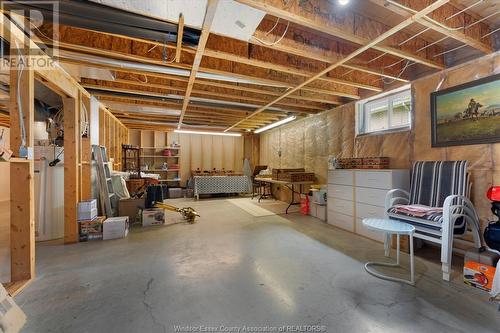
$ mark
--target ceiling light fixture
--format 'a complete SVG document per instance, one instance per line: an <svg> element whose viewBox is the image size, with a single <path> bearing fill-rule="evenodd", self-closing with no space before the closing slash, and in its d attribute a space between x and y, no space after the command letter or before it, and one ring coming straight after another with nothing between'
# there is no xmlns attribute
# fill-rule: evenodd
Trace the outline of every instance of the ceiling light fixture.
<svg viewBox="0 0 500 333"><path fill-rule="evenodd" d="M240 137L241 135L240 133L224 132L219 132L203 131L199 131L183 130L179 130L178 129L174 130L175 133L192 134L211 135L227 136Z"/></svg>
<svg viewBox="0 0 500 333"><path fill-rule="evenodd" d="M338 3L343 6L347 5L348 4L350 0L338 0Z"/></svg>
<svg viewBox="0 0 500 333"><path fill-rule="evenodd" d="M296 119L296 116L291 116L286 118L270 124L256 130L253 132L257 134L265 131L276 127L287 123L292 121Z"/></svg>

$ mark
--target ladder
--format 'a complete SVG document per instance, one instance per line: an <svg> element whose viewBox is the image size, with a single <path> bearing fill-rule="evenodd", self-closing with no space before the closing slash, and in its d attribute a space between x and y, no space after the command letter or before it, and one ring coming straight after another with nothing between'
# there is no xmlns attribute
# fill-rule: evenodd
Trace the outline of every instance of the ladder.
<svg viewBox="0 0 500 333"><path fill-rule="evenodd" d="M114 192L108 158L107 159L106 147L97 145L92 145L93 158L97 163L97 182L99 190L100 205L103 213L108 217L116 216L117 208L117 198Z"/></svg>

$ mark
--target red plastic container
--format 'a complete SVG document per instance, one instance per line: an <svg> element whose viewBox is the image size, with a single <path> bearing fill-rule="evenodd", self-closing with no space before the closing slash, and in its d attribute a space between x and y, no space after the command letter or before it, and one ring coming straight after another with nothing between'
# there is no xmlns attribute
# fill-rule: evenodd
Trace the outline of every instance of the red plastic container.
<svg viewBox="0 0 500 333"><path fill-rule="evenodd" d="M304 215L309 215L309 199L308 195L304 195L306 196L301 196L300 205L300 212Z"/></svg>

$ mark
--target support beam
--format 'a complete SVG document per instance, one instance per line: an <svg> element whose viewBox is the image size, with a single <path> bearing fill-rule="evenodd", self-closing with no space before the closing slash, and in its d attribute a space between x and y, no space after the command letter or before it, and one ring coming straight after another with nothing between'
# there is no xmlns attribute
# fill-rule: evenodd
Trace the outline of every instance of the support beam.
<svg viewBox="0 0 500 333"><path fill-rule="evenodd" d="M481 41L468 36L460 30L455 30L448 28L445 24L426 16L419 20L418 23L442 34L465 44L476 49L481 51L486 54L493 52L492 46ZM402 17L406 17L417 12L416 10L393 1L383 0L369 0L378 5L386 8L394 13L401 15Z"/></svg>
<svg viewBox="0 0 500 333"><path fill-rule="evenodd" d="M78 125L80 116L78 99L66 97L63 101L64 129L64 244L74 243L78 242L77 206L79 193L78 173L79 143L80 129Z"/></svg>
<svg viewBox="0 0 500 333"><path fill-rule="evenodd" d="M181 13L179 17L178 27L177 36L175 59L176 62L179 63L181 59L182 45L183 34L184 26L184 17L182 13Z"/></svg>
<svg viewBox="0 0 500 333"><path fill-rule="evenodd" d="M258 109L253 113L238 122L225 130L227 131L242 123L246 120L262 112L268 108L302 87L316 80L336 68L346 63L367 50L375 46L394 34L408 26L451 0L437 0L432 4L424 8L424 9L408 18L402 22L380 35L379 36L342 59L331 65L326 69L311 77L299 85L289 90L281 96L264 106Z"/></svg>
<svg viewBox="0 0 500 333"><path fill-rule="evenodd" d="M34 185L34 163L32 155L30 159L22 158L15 158L10 160L10 177L12 181L10 193L10 213L11 278L11 282L16 282L33 279L35 275L35 208ZM33 68L18 66L21 58L17 57L17 67L12 67L10 71L10 147L16 157L20 157L20 147L23 146L33 153L34 143L33 129L34 119L34 72ZM15 55L20 51L11 43L11 56ZM23 141L23 133L21 126L25 129L25 138Z"/></svg>
<svg viewBox="0 0 500 333"><path fill-rule="evenodd" d="M80 191L81 195L81 200L88 200L92 198L91 179L91 164L92 160L91 151L91 116L92 118L91 109L91 99L82 95L80 96L83 109L82 111L86 112L87 116L88 128L86 136L81 138L81 153L80 157L81 163L81 187Z"/></svg>
<svg viewBox="0 0 500 333"><path fill-rule="evenodd" d="M178 129L180 129L182 125L183 118L187 108L198 70L199 70L201 62L205 49L206 44L210 33L210 31L217 8L218 0L208 0L207 7L198 44L190 74L184 99L180 117L179 118Z"/></svg>

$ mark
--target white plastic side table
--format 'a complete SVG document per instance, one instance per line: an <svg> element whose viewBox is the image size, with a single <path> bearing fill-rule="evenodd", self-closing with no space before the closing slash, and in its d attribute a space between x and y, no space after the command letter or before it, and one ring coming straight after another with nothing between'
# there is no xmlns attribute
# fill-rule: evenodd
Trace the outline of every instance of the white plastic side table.
<svg viewBox="0 0 500 333"><path fill-rule="evenodd" d="M415 284L414 271L414 260L413 237L416 228L413 225L406 223L388 219L370 218L365 218L362 222L369 229L376 231L385 232L384 243L385 255L389 257L390 249L390 243L391 237L389 236L393 234L397 235L397 246L396 263L374 262L368 262L365 264L365 268L368 273L379 278L387 280L401 282L413 285ZM410 259L410 280L402 279L389 276L376 272L371 269L371 266L377 266L400 267L400 235L409 235Z"/></svg>

